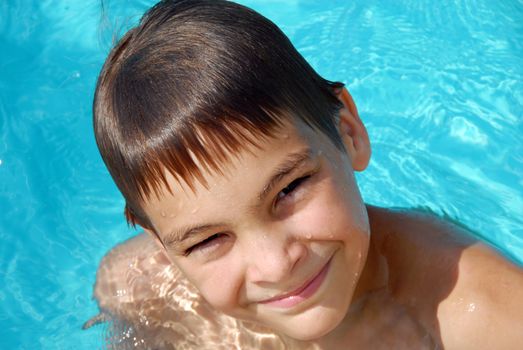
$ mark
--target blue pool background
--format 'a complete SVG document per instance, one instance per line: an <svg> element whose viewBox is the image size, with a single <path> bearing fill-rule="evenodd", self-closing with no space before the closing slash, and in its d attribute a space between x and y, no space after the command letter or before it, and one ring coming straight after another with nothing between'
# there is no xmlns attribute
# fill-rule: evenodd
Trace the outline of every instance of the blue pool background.
<svg viewBox="0 0 523 350"><path fill-rule="evenodd" d="M364 198L369 203L385 206L424 206L456 217L517 262L523 263L523 126L523 2L517 1L464 0L444 3L429 1L355 1L246 0L240 2L255 8L279 24L312 65L327 78L346 82L356 101L373 143L374 155L369 169L358 176ZM92 133L91 106L96 76L111 45L112 36L136 21L152 1L3 1L0 7L0 349L97 349L103 347L103 326L81 332L81 324L98 310L90 295L98 262L107 250L134 233L124 222L122 214L123 201L112 182L98 154Z"/></svg>

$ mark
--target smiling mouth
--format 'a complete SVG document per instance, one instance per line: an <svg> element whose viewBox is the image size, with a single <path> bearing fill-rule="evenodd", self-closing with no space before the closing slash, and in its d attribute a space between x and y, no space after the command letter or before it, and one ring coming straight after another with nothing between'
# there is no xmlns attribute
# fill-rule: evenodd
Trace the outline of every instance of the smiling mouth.
<svg viewBox="0 0 523 350"><path fill-rule="evenodd" d="M289 308L294 306L309 298L311 296L317 291L322 284L328 272L332 258L332 256L322 269L311 279L307 281L300 287L292 292L277 296L260 302L262 304L268 305L280 308Z"/></svg>

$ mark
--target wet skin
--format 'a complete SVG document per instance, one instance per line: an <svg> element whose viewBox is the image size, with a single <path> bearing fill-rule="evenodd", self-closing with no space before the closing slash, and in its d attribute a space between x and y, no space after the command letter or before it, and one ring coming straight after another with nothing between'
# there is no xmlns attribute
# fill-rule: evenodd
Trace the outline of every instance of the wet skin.
<svg viewBox="0 0 523 350"><path fill-rule="evenodd" d="M259 334L274 349L285 347L292 349L343 348L350 345L359 348L386 348L407 349L432 348L459 349L518 349L522 337L521 300L522 272L490 248L470 238L467 232L460 227L427 213L412 211L397 211L367 206L375 248L385 260L389 270L387 285L352 301L346 322L321 341L300 342L279 336L268 340L271 330L256 327L251 324L234 322L231 318L213 310L192 285L186 280L149 235L141 234L114 248L103 260L98 271L95 295L102 310L110 312L117 317L136 325L138 332L151 343L169 341L179 344L191 336L198 337L192 348L215 348L218 344L228 348L239 343L242 349L260 349ZM170 319L183 323L189 330L181 331L164 322ZM233 341L226 334L242 334ZM148 326L139 321L144 315L148 320ZM343 341L346 345L337 345L336 341ZM194 310L186 310L189 304Z"/></svg>
<svg viewBox="0 0 523 350"><path fill-rule="evenodd" d="M225 319L222 313L267 327L283 341L301 348L307 346L330 349L345 348L429 348L442 347L451 349L514 348L523 341L523 292L523 272L488 247L472 239L461 227L420 212L394 211L363 205L353 173L366 168L370 155L368 137L350 95L344 90L340 97L346 107L340 112L339 130L346 150L340 150L324 135L300 123L287 123L272 137L233 155L221 174L210 172L205 174L206 185L198 182L194 189L168 176L170 190L165 188L159 197L149 199L144 206L155 230L120 246L103 261L99 272L95 294L102 308L134 323L140 313L161 324L162 308L171 309L168 290L180 282L194 289L209 307L201 310L201 320ZM128 275L129 266L120 262L126 258L141 266L132 280L119 277ZM125 298L114 298L115 287L129 291ZM164 288L147 288L147 283ZM249 330L246 322L239 329Z"/></svg>

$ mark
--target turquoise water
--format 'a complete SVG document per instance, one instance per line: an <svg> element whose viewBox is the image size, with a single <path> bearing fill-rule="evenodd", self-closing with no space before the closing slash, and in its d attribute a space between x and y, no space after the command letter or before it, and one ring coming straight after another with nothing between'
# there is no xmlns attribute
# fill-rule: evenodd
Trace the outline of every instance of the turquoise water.
<svg viewBox="0 0 523 350"><path fill-rule="evenodd" d="M319 72L327 78L346 82L356 101L373 143L373 159L368 170L358 176L364 198L369 203L385 206L424 206L457 218L518 263L523 264L523 66L523 3L519 1L455 1L452 5L431 1L349 1L241 0L275 21ZM96 76L110 47L112 35L133 24L152 1L38 1L8 2L0 3L0 252L0 349L95 349L103 347L103 326L81 331L81 324L98 311L91 292L99 259L116 243L134 234L124 223L122 212L123 202L104 167L96 149L91 127L91 103Z"/></svg>

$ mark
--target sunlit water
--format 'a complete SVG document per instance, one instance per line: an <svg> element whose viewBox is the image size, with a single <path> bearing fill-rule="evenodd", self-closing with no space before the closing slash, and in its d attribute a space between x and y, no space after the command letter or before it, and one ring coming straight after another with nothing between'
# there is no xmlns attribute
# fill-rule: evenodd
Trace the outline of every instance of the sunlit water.
<svg viewBox="0 0 523 350"><path fill-rule="evenodd" d="M365 201L376 205L409 207L424 206L459 219L515 261L523 264L523 140L523 4L519 1L457 1L452 5L435 1L260 1L243 1L279 24L313 66L328 79L344 81L353 95L370 134L374 153L370 167L358 177ZM102 347L105 328L99 326L81 332L81 324L98 311L91 293L98 261L114 244L132 235L122 217L123 202L103 165L96 149L91 126L91 103L96 76L111 45L111 37L135 22L151 2L145 1L4 1L0 3L0 270L0 349L94 349Z"/></svg>

